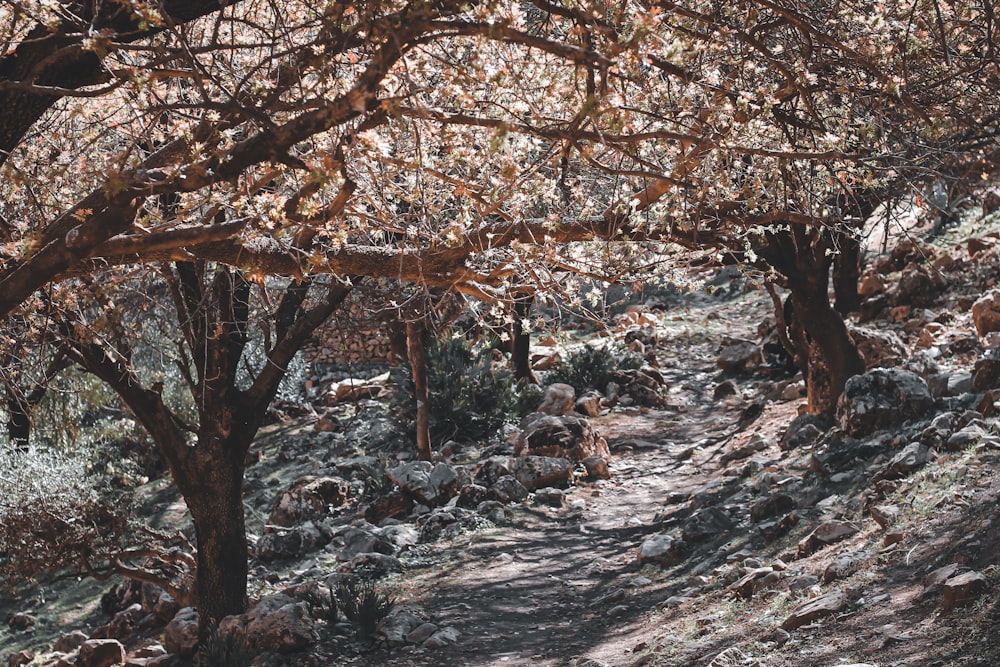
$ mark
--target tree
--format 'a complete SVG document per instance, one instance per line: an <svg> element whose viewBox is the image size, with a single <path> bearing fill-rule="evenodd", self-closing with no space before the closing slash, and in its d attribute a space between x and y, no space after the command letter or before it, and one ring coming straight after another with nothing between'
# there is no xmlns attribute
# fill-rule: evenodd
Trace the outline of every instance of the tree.
<svg viewBox="0 0 1000 667"><path fill-rule="evenodd" d="M172 360L190 395L186 406L195 410L193 423L179 406L169 406L163 395L164 382L137 362L141 313L162 310L148 295L146 307L122 314L108 298L108 287L98 289L93 301L98 304L59 314L62 347L68 357L107 383L153 437L192 516L197 547L194 601L205 624L244 611L247 585L247 546L242 499L242 483L247 453L292 358L349 293L352 286L335 281L292 281L283 287L256 286L241 272L200 262L187 262L163 270L176 314L175 328L183 334L174 353L159 351ZM271 309L253 296L266 297L268 292L281 297ZM254 345L261 359L254 364ZM252 337L251 327L263 332Z"/></svg>

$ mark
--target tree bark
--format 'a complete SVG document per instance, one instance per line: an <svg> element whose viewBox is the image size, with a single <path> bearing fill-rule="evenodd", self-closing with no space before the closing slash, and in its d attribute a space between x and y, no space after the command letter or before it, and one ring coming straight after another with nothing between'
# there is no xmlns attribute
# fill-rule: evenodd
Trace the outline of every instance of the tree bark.
<svg viewBox="0 0 1000 667"><path fill-rule="evenodd" d="M533 295L517 296L514 303L514 315L511 352L515 380L525 380L531 383L538 383L537 379L534 374L530 362L530 332L526 332L522 325L522 321L530 316L530 312L534 298Z"/></svg>
<svg viewBox="0 0 1000 667"><path fill-rule="evenodd" d="M420 320L408 320L406 325L407 339L407 354L411 368L414 386L416 405L416 445L419 459L427 461L431 460L430 427L430 413L426 358L424 344L425 330L424 321Z"/></svg>

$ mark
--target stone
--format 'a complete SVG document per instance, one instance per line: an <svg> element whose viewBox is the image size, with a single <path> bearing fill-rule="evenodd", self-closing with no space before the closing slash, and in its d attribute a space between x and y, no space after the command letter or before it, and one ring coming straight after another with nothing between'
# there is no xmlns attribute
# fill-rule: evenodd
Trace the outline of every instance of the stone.
<svg viewBox="0 0 1000 667"><path fill-rule="evenodd" d="M455 628L451 626L448 626L439 630L426 640L425 640L421 646L426 649L433 649L440 648L447 645L454 644L458 639L461 633Z"/></svg>
<svg viewBox="0 0 1000 667"><path fill-rule="evenodd" d="M971 384L972 391L980 392L995 388L1000 384L1000 348L992 348L984 353L975 363Z"/></svg>
<svg viewBox="0 0 1000 667"><path fill-rule="evenodd" d="M427 621L420 615L414 607L400 605L391 609L380 625L379 631L388 644L397 646L406 644L408 635Z"/></svg>
<svg viewBox="0 0 1000 667"><path fill-rule="evenodd" d="M520 431L515 440L515 454L519 456L543 456L564 458L577 462L591 456L600 456L609 461L610 453L606 440L597 433L586 418L576 415L553 416L535 412L521 421Z"/></svg>
<svg viewBox="0 0 1000 667"><path fill-rule="evenodd" d="M530 491L550 486L561 488L566 488L573 479L573 466L569 459L539 456L525 456L514 460L513 473L518 482Z"/></svg>
<svg viewBox="0 0 1000 667"><path fill-rule="evenodd" d="M518 503L523 501L528 497L529 491L514 475L505 475L497 480L488 490L488 498L505 504L510 503Z"/></svg>
<svg viewBox="0 0 1000 667"><path fill-rule="evenodd" d="M664 566L672 565L680 562L686 557L688 549L683 540L666 534L656 534L643 541L638 549L637 558L640 565L653 564Z"/></svg>
<svg viewBox="0 0 1000 667"><path fill-rule="evenodd" d="M585 457L582 462L586 470L588 478L593 480L602 479L611 479L611 474L607 460L599 455Z"/></svg>
<svg viewBox="0 0 1000 667"><path fill-rule="evenodd" d="M760 567L751 569L735 583L730 588L737 595L745 599L751 599L756 592L773 586L781 581L782 576L771 567Z"/></svg>
<svg viewBox="0 0 1000 667"><path fill-rule="evenodd" d="M247 613L236 616L228 616L219 623L219 633L223 638L240 639L246 640L259 650L286 653L298 651L314 644L318 639L315 622L310 616L306 602L297 600L285 594L279 593L261 598Z"/></svg>
<svg viewBox="0 0 1000 667"><path fill-rule="evenodd" d="M895 455L886 467L882 478L889 479L898 479L906 476L923 466L934 457L934 451L922 443L912 442Z"/></svg>
<svg viewBox="0 0 1000 667"><path fill-rule="evenodd" d="M477 484L468 484L461 488L457 497L456 504L458 507L469 508L475 508L482 502L488 499L489 489L483 485Z"/></svg>
<svg viewBox="0 0 1000 667"><path fill-rule="evenodd" d="M89 639L79 646L78 652L77 667L110 667L122 665L125 661L126 655L124 647L120 642L114 639Z"/></svg>
<svg viewBox="0 0 1000 667"><path fill-rule="evenodd" d="M457 474L452 467L444 463L435 464L427 461L412 461L400 463L397 467L387 470L387 475L405 494L409 494L419 502L428 505L433 505L444 502L457 493Z"/></svg>
<svg viewBox="0 0 1000 667"><path fill-rule="evenodd" d="M307 476L296 480L289 489L281 494L275 502L268 519L268 525L287 527L294 526L309 520L317 520L326 516L330 508L343 506L347 503L350 491L350 484L341 478L327 477L318 478L311 476Z"/></svg>
<svg viewBox="0 0 1000 667"><path fill-rule="evenodd" d="M863 374L854 376L847 381L845 389L838 402L837 411L838 425L849 434L856 437L868 435L878 430L889 428L925 415L933 407L934 402L926 383L921 377L908 370L876 368Z"/></svg>
<svg viewBox="0 0 1000 667"><path fill-rule="evenodd" d="M165 626L163 641L165 647L168 652L187 660L193 656L198 644L198 612L192 607L185 607L180 609L171 621Z"/></svg>
<svg viewBox="0 0 1000 667"><path fill-rule="evenodd" d="M373 530L362 527L352 526L343 531L337 538L337 542L340 547L336 556L341 562L348 561L361 554L370 553L392 554L394 550L392 543Z"/></svg>
<svg viewBox="0 0 1000 667"><path fill-rule="evenodd" d="M303 544L303 534L295 529L287 529L283 530L271 530L260 537L254 547L256 558L265 563L294 558L304 551Z"/></svg>
<svg viewBox="0 0 1000 667"><path fill-rule="evenodd" d="M922 266L911 265L903 270L898 283L893 290L893 303L898 306L928 307L932 304L945 287L944 281L935 274L930 273L927 269Z"/></svg>
<svg viewBox="0 0 1000 667"><path fill-rule="evenodd" d="M708 663L707 667L764 667L761 662L744 654L741 650L736 647L730 647L717 655Z"/></svg>
<svg viewBox="0 0 1000 667"><path fill-rule="evenodd" d="M547 387L545 395L541 404L538 408L536 412L551 416L560 416L568 414L574 410L576 394L573 387L564 383L554 383Z"/></svg>
<svg viewBox="0 0 1000 667"><path fill-rule="evenodd" d="M874 521L885 531L894 524L898 518L899 514L899 507L895 505L874 505L869 508L869 512Z"/></svg>
<svg viewBox="0 0 1000 667"><path fill-rule="evenodd" d="M6 656L6 667L19 667L23 665L27 665L35 661L35 655L32 651L23 650L16 653L10 654Z"/></svg>
<svg viewBox="0 0 1000 667"><path fill-rule="evenodd" d="M847 605L847 595L841 591L832 591L828 593L807 601L794 609L781 625L782 630L790 631L824 617L840 612Z"/></svg>
<svg viewBox="0 0 1000 667"><path fill-rule="evenodd" d="M87 634L80 630L74 630L66 634L62 635L53 643L52 648L53 652L68 653L77 650L83 643L89 639Z"/></svg>
<svg viewBox="0 0 1000 667"><path fill-rule="evenodd" d="M738 374L749 372L763 363L763 356L760 346L756 343L749 341L733 339L724 341L716 359L716 365L723 371L727 373Z"/></svg>
<svg viewBox="0 0 1000 667"><path fill-rule="evenodd" d="M969 571L952 577L946 580L943 585L942 607L944 611L949 611L973 601L985 592L989 587L987 578L982 573L975 571Z"/></svg>
<svg viewBox="0 0 1000 667"><path fill-rule="evenodd" d="M983 195L981 204L982 206L982 213L984 217L990 215L1000 209L1000 190L993 188L989 188Z"/></svg>
<svg viewBox="0 0 1000 667"><path fill-rule="evenodd" d="M779 447L783 450L790 451L816 442L831 426L829 419L823 415L805 413L795 417L789 424L779 442Z"/></svg>
<svg viewBox="0 0 1000 667"><path fill-rule="evenodd" d="M1000 331L1000 290L992 290L975 301L972 307L972 316L977 334L981 337L986 336L988 333Z"/></svg>
<svg viewBox="0 0 1000 667"><path fill-rule="evenodd" d="M481 463L478 467L475 477L476 482L488 487L492 485L501 477L512 474L512 466L513 458L506 456L492 456Z"/></svg>
<svg viewBox="0 0 1000 667"><path fill-rule="evenodd" d="M980 427L971 424L956 431L948 437L944 444L944 448L949 451L961 451L969 448L981 442L985 439L986 434Z"/></svg>
<svg viewBox="0 0 1000 667"><path fill-rule="evenodd" d="M736 524L723 509L716 507L705 507L694 512L683 525L682 538L687 542L698 542L710 539L726 532Z"/></svg>
<svg viewBox="0 0 1000 667"><path fill-rule="evenodd" d="M797 502L795 498L788 494L782 493L774 493L753 503L750 508L750 520L756 523L793 510L797 507Z"/></svg>
<svg viewBox="0 0 1000 667"><path fill-rule="evenodd" d="M566 493L560 489L548 487L536 490L534 494L534 503L554 507L562 507L566 501Z"/></svg>
<svg viewBox="0 0 1000 667"><path fill-rule="evenodd" d="M421 644L439 630L439 626L429 622L425 622L409 632L406 636L406 641L413 644Z"/></svg>
<svg viewBox="0 0 1000 667"><path fill-rule="evenodd" d="M859 280L858 293L863 299L868 299L886 290L886 283L880 274L876 270L869 269L864 272Z"/></svg>
<svg viewBox="0 0 1000 667"><path fill-rule="evenodd" d="M746 444L742 446L726 452L720 458L720 463L724 465L730 462L744 459L749 457L758 452L762 451L768 447L769 443L761 437L757 437Z"/></svg>
<svg viewBox="0 0 1000 667"><path fill-rule="evenodd" d="M582 414L588 417L596 417L600 416L602 398L601 394L595 390L589 390L575 401L574 408L575 412Z"/></svg>
<svg viewBox="0 0 1000 667"><path fill-rule="evenodd" d="M15 632L20 632L28 629L34 626L37 621L36 617L30 614L22 612L15 612L7 615L6 623L11 630Z"/></svg>
<svg viewBox="0 0 1000 667"><path fill-rule="evenodd" d="M831 562L826 567L823 572L822 579L824 583L826 583L849 576L857 571L858 567L868 560L867 554L863 552L848 552L838 556Z"/></svg>
<svg viewBox="0 0 1000 667"><path fill-rule="evenodd" d="M837 542L860 531L860 527L852 522L837 520L830 520L822 523L810 533L798 542L798 554L803 557L808 555L820 548Z"/></svg>
<svg viewBox="0 0 1000 667"><path fill-rule="evenodd" d="M401 561L392 555L374 552L359 554L338 566L337 572L345 574L353 574L367 578L378 579L394 573L400 573L404 569Z"/></svg>
<svg viewBox="0 0 1000 667"><path fill-rule="evenodd" d="M731 378L717 384L713 392L713 399L718 401L729 397L738 395L740 392L735 382Z"/></svg>
<svg viewBox="0 0 1000 667"><path fill-rule="evenodd" d="M906 345L897 333L889 329L878 330L866 327L850 325L847 330L864 362L866 370L878 367L894 367L903 363L909 355Z"/></svg>

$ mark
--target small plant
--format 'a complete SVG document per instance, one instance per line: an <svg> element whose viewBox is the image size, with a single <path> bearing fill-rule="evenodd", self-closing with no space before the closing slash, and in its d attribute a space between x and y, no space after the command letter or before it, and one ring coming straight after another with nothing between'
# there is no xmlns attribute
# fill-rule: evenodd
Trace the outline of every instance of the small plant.
<svg viewBox="0 0 1000 667"><path fill-rule="evenodd" d="M378 625L388 614L395 602L393 597L377 590L374 580L351 578L341 582L337 588L336 599L339 608L355 628L358 638L365 640L373 638L376 632Z"/></svg>
<svg viewBox="0 0 1000 667"><path fill-rule="evenodd" d="M591 389L604 391L607 385L613 378L615 373L622 370L633 370L641 367L643 361L637 355L611 346L596 346L584 345L569 354L568 358L560 362L547 379L549 384L560 383L571 385L579 394Z"/></svg>
<svg viewBox="0 0 1000 667"><path fill-rule="evenodd" d="M208 638L200 649L198 663L199 667L250 667L255 657L256 653L247 638L243 634L233 633L225 637L220 634L217 625L213 625L209 630Z"/></svg>
<svg viewBox="0 0 1000 667"><path fill-rule="evenodd" d="M494 369L492 365L492 350L489 346L472 347L462 338L447 338L442 340L432 339L426 349L427 375L430 404L430 421L431 439L436 446L456 437L466 441L481 440L492 436L514 412L517 401L510 372L504 369ZM399 423L408 427L414 423L415 405L411 370L405 365L397 370L395 379L398 388L396 418Z"/></svg>

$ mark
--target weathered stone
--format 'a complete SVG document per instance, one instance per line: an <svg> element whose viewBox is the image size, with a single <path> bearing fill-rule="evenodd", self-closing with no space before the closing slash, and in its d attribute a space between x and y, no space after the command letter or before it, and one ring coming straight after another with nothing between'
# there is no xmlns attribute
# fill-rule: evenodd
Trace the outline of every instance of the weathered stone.
<svg viewBox="0 0 1000 667"><path fill-rule="evenodd" d="M912 265L903 270L898 283L893 290L893 303L898 306L903 305L918 307L926 307L932 305L934 301L943 290L945 286L944 281L935 274L930 273L927 269L922 266Z"/></svg>
<svg viewBox="0 0 1000 667"><path fill-rule="evenodd" d="M513 458L506 456L492 456L481 463L478 468L475 477L476 482L488 487L490 486L503 476L512 474L512 466Z"/></svg>
<svg viewBox="0 0 1000 667"><path fill-rule="evenodd" d="M870 515L883 530L886 530L895 523L899 515L899 508L895 505L873 505L869 510Z"/></svg>
<svg viewBox="0 0 1000 667"><path fill-rule="evenodd" d="M425 622L415 628L406 635L406 641L415 644L421 644L439 630L439 626L429 622Z"/></svg>
<svg viewBox="0 0 1000 667"><path fill-rule="evenodd" d="M880 274L876 271L869 269L864 272L859 280L858 293L863 299L868 299L880 293L885 291L886 287L885 281Z"/></svg>
<svg viewBox="0 0 1000 667"><path fill-rule="evenodd" d="M794 510L797 506L797 502L794 497L784 493L776 493L753 503L750 508L750 518L754 523Z"/></svg>
<svg viewBox="0 0 1000 667"><path fill-rule="evenodd" d="M404 570L401 560L391 555L374 552L360 553L336 568L339 573L352 574L373 579L379 579L393 573L400 573Z"/></svg>
<svg viewBox="0 0 1000 667"><path fill-rule="evenodd" d="M839 612L847 605L847 595L840 591L833 591L799 605L786 619L780 627L786 631L790 631L819 619Z"/></svg>
<svg viewBox="0 0 1000 667"><path fill-rule="evenodd" d="M590 479L610 479L611 474L607 460L599 455L585 457L582 462L584 464L587 474Z"/></svg>
<svg viewBox="0 0 1000 667"><path fill-rule="evenodd" d="M837 415L839 426L853 436L864 436L879 430L895 426L911 419L923 416L933 407L934 401L924 380L914 373L906 370L877 368L849 379L838 402Z"/></svg>
<svg viewBox="0 0 1000 667"><path fill-rule="evenodd" d="M763 589L773 586L782 580L781 574L777 572L771 567L759 567L752 569L748 572L730 587L738 596L747 599L752 598L754 594Z"/></svg>
<svg viewBox="0 0 1000 667"><path fill-rule="evenodd" d="M405 493L409 494L422 503L431 505L446 501L456 492L457 475L451 467L444 463L433 464L427 461L414 461L402 463L387 471L387 476Z"/></svg>
<svg viewBox="0 0 1000 667"><path fill-rule="evenodd" d="M407 643L407 636L427 621L414 608L406 606L399 606L393 608L382 622L379 629L380 633L390 645L401 645Z"/></svg>
<svg viewBox="0 0 1000 667"><path fill-rule="evenodd" d="M36 656L32 651L23 650L6 656L6 663L7 667L19 667L22 665L27 665L34 662Z"/></svg>
<svg viewBox="0 0 1000 667"><path fill-rule="evenodd" d="M972 306L972 317L978 335L982 337L989 333L1000 331L1000 290L992 290L978 299Z"/></svg>
<svg viewBox="0 0 1000 667"><path fill-rule="evenodd" d="M971 424L950 435L944 444L945 449L949 451L960 451L976 445L984 440L986 433L979 427Z"/></svg>
<svg viewBox="0 0 1000 667"><path fill-rule="evenodd" d="M568 459L539 456L525 456L515 460L513 473L516 479L529 491L550 486L561 488L567 487L573 478L572 474L573 468L572 464Z"/></svg>
<svg viewBox="0 0 1000 667"><path fill-rule="evenodd" d="M521 423L521 431L515 442L515 453L519 456L542 456L566 458L572 461L581 461L590 456L600 456L606 459L610 459L610 452L606 440L595 431L586 418L574 415L556 416L534 413L524 418Z"/></svg>
<svg viewBox="0 0 1000 667"><path fill-rule="evenodd" d="M15 612L8 615L6 619L6 623L11 630L15 632L23 631L34 626L37 620L36 617L30 614L22 612Z"/></svg>
<svg viewBox="0 0 1000 667"><path fill-rule="evenodd" d="M746 373L760 365L764 361L759 344L749 341L732 339L724 342L716 359L716 365L726 373Z"/></svg>
<svg viewBox="0 0 1000 667"><path fill-rule="evenodd" d="M124 664L126 656L124 646L118 641L114 639L90 639L79 645L77 663L78 667L111 667Z"/></svg>
<svg viewBox="0 0 1000 667"><path fill-rule="evenodd" d="M976 361L971 383L971 390L979 392L997 387L1000 383L1000 348L992 348Z"/></svg>
<svg viewBox="0 0 1000 667"><path fill-rule="evenodd" d="M723 509L716 507L707 507L695 511L684 524L682 534L683 539L688 542L699 542L715 537L731 529L736 524Z"/></svg>
<svg viewBox="0 0 1000 667"><path fill-rule="evenodd" d="M505 504L522 502L527 498L529 491L517 478L512 475L505 475L497 480L488 490L488 498Z"/></svg>
<svg viewBox="0 0 1000 667"><path fill-rule="evenodd" d="M643 541L638 550L637 558L640 565L650 563L664 566L679 563L686 557L688 549L683 540L666 534L656 534Z"/></svg>
<svg viewBox="0 0 1000 667"><path fill-rule="evenodd" d="M849 552L840 555L827 565L823 572L822 580L826 583L849 576L855 572L859 566L867 561L868 557L864 552Z"/></svg>
<svg viewBox="0 0 1000 667"><path fill-rule="evenodd" d="M259 538L255 546L256 557L263 562L272 562L278 560L289 559L325 546L330 540L329 533L322 530L311 520L301 525L291 528L268 528L266 533Z"/></svg>
<svg viewBox="0 0 1000 667"><path fill-rule="evenodd" d="M735 382L731 378L717 384L713 392L713 400L721 400L739 394L739 390Z"/></svg>
<svg viewBox="0 0 1000 667"><path fill-rule="evenodd" d="M884 475L885 479L897 479L906 476L920 468L933 458L934 451L920 442L912 442L894 456L886 467Z"/></svg>
<svg viewBox="0 0 1000 667"><path fill-rule="evenodd" d="M770 444L761 437L757 437L741 447L725 452L720 458L720 463L724 465L730 462L744 459L767 448Z"/></svg>
<svg viewBox="0 0 1000 667"><path fill-rule="evenodd" d="M878 367L894 367L900 365L908 357L908 351L905 343L893 330L878 330L853 325L848 327L848 332L864 362L866 370Z"/></svg>
<svg viewBox="0 0 1000 667"><path fill-rule="evenodd" d="M544 399L536 411L545 415L556 416L560 416L568 414L573 411L576 397L575 390L572 386L564 383L554 383L547 387Z"/></svg>
<svg viewBox="0 0 1000 667"><path fill-rule="evenodd" d="M780 448L784 450L792 450L816 442L831 425L827 416L805 413L798 416L791 421L785 431L779 443Z"/></svg>
<svg viewBox="0 0 1000 667"><path fill-rule="evenodd" d="M68 653L77 649L89 638L87 634L80 630L74 630L59 637L54 643L52 647L53 652Z"/></svg>
<svg viewBox="0 0 1000 667"><path fill-rule="evenodd" d="M360 554L373 553L392 554L394 550L392 543L373 530L365 527L354 526L346 529L338 536L337 541L340 546L336 557L342 562L351 560Z"/></svg>
<svg viewBox="0 0 1000 667"><path fill-rule="evenodd" d="M469 484L464 486L460 489L456 503L457 507L470 508L474 508L484 501L488 499L488 488L479 484Z"/></svg>
<svg viewBox="0 0 1000 667"><path fill-rule="evenodd" d="M299 479L286 491L279 496L272 509L267 523L271 525L289 527L299 524L305 521L319 519L327 515L329 508L342 506L348 501L350 486L344 479L329 477L319 478L308 476Z"/></svg>
<svg viewBox="0 0 1000 667"><path fill-rule="evenodd" d="M835 520L831 520L822 523L798 543L798 552L800 556L806 556L822 546L830 545L858 532L861 528L853 522Z"/></svg>
<svg viewBox="0 0 1000 667"><path fill-rule="evenodd" d="M555 507L562 507L566 501L566 494L563 490L555 488L547 487L535 491L534 496L534 503Z"/></svg>
<svg viewBox="0 0 1000 667"><path fill-rule="evenodd" d="M199 629L198 618L198 612L192 607L185 607L178 611L174 618L167 624L164 630L164 645L169 653L177 655L182 658L191 658L194 654L198 644L198 633Z"/></svg>
<svg viewBox="0 0 1000 667"><path fill-rule="evenodd" d="M422 647L426 649L433 649L440 648L447 645L454 644L458 639L461 633L455 628L450 625L437 631L433 635L423 642Z"/></svg>
<svg viewBox="0 0 1000 667"><path fill-rule="evenodd" d="M589 417L596 417L600 416L602 398L601 394L595 390L590 390L577 399L574 406L576 412Z"/></svg>
<svg viewBox="0 0 1000 667"><path fill-rule="evenodd" d="M220 622L219 629L220 637L246 640L259 650L287 653L300 650L315 643L318 638L314 621L309 614L307 603L279 593L262 598L245 614L227 617Z"/></svg>
<svg viewBox="0 0 1000 667"><path fill-rule="evenodd" d="M981 572L969 571L950 578L943 583L943 590L942 609L948 611L973 601L988 589L988 580Z"/></svg>

